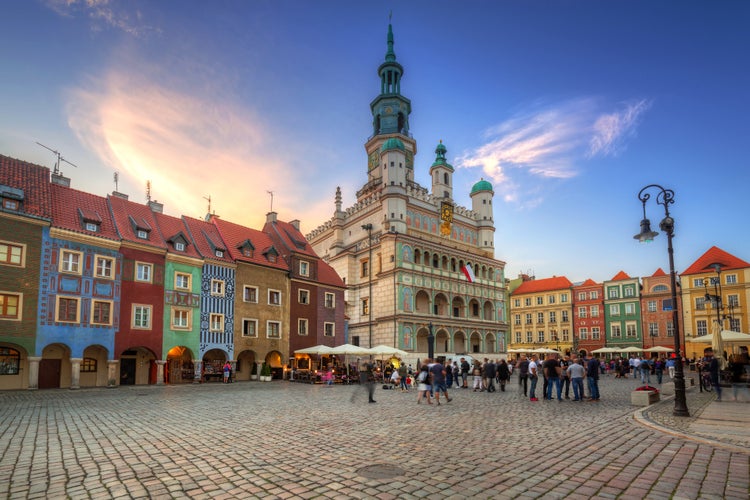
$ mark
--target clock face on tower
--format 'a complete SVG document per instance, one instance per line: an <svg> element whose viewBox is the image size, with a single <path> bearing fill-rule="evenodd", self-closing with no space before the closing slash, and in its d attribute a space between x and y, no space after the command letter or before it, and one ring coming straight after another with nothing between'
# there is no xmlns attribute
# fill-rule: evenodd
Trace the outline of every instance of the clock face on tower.
<svg viewBox="0 0 750 500"><path fill-rule="evenodd" d="M441 205L441 220L442 220L449 224L453 222L453 205L449 203L443 202Z"/></svg>

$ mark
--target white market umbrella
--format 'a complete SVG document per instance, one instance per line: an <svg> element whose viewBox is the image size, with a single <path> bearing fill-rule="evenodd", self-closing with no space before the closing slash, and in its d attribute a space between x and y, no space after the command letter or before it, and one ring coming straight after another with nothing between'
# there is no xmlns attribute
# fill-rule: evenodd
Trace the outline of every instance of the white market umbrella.
<svg viewBox="0 0 750 500"><path fill-rule="evenodd" d="M324 345L317 345L306 348L295 350L295 354L316 354L320 355L325 354L330 354L332 348Z"/></svg>
<svg viewBox="0 0 750 500"><path fill-rule="evenodd" d="M343 344L333 348L328 352L331 354L356 355L367 355L371 354L370 350L366 348L349 344Z"/></svg>
<svg viewBox="0 0 750 500"><path fill-rule="evenodd" d="M655 346L644 350L644 352L654 352L663 353L674 352L674 349L672 348L661 346Z"/></svg>
<svg viewBox="0 0 750 500"><path fill-rule="evenodd" d="M615 352L619 352L621 353L625 352L630 353L643 352L643 349L634 346L630 346L625 348L620 349L616 349Z"/></svg>
<svg viewBox="0 0 750 500"><path fill-rule="evenodd" d="M750 343L750 335L745 333L737 332L729 330L723 330L721 334L723 342L734 343L741 343L746 342ZM690 342L705 343L711 343L713 340L713 334L710 334L702 336L689 338L685 339Z"/></svg>
<svg viewBox="0 0 750 500"><path fill-rule="evenodd" d="M605 347L597 349L591 351L591 353L601 354L604 353L613 353L618 352L618 350L610 347Z"/></svg>
<svg viewBox="0 0 750 500"><path fill-rule="evenodd" d="M405 351L401 350L394 347L383 345L378 345L368 350L371 355L382 356L389 356L404 357L409 354Z"/></svg>

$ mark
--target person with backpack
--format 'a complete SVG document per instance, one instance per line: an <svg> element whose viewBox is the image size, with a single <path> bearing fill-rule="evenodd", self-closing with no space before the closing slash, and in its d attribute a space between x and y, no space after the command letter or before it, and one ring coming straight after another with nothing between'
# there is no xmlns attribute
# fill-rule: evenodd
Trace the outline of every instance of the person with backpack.
<svg viewBox="0 0 750 500"><path fill-rule="evenodd" d="M418 385L417 389L418 391L417 404L420 404L423 397L426 399L427 403L431 405L432 403L430 395L431 385L430 387L429 372L428 367L426 363L421 366L419 374L416 379Z"/></svg>

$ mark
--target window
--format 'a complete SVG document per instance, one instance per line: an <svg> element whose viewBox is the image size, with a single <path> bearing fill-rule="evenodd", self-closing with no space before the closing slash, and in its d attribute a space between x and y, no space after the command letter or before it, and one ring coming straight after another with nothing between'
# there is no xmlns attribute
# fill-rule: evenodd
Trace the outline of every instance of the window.
<svg viewBox="0 0 750 500"><path fill-rule="evenodd" d="M544 322L544 313L542 312L538 312L537 315L537 321L536 321L539 325L540 323L543 324Z"/></svg>
<svg viewBox="0 0 750 500"><path fill-rule="evenodd" d="M85 230L92 232L97 232L99 229L99 224L92 222L85 222L84 225Z"/></svg>
<svg viewBox="0 0 750 500"><path fill-rule="evenodd" d="M79 322L79 304L80 300L78 298L59 296L56 298L57 308L56 306L57 313L56 317L58 322L70 322L75 323Z"/></svg>
<svg viewBox="0 0 750 500"><path fill-rule="evenodd" d="M258 287L243 286L243 301L247 302L258 303Z"/></svg>
<svg viewBox="0 0 750 500"><path fill-rule="evenodd" d="M60 255L59 271L68 273L81 274L81 270L80 266L82 254L81 252L77 252L66 250L61 250Z"/></svg>
<svg viewBox="0 0 750 500"><path fill-rule="evenodd" d="M332 293L327 293L329 292L325 293L325 307L328 308L334 308L335 306L335 295Z"/></svg>
<svg viewBox="0 0 750 500"><path fill-rule="evenodd" d="M298 319L298 335L300 335L304 336L308 335L308 320L303 318L299 318L301 319Z"/></svg>
<svg viewBox="0 0 750 500"><path fill-rule="evenodd" d="M533 343L533 332L529 331L527 331L526 334L526 342L529 343Z"/></svg>
<svg viewBox="0 0 750 500"><path fill-rule="evenodd" d="M95 373L97 370L97 360L93 358L83 358L80 367L80 373Z"/></svg>
<svg viewBox="0 0 750 500"><path fill-rule="evenodd" d="M705 297L696 297L696 304L695 306L696 310L705 310Z"/></svg>
<svg viewBox="0 0 750 500"><path fill-rule="evenodd" d="M612 287L608 289L609 298L611 299L618 298L619 296L618 290L616 287Z"/></svg>
<svg viewBox="0 0 750 500"><path fill-rule="evenodd" d="M707 322L706 320L697 320L697 335L699 336L708 335Z"/></svg>
<svg viewBox="0 0 750 500"><path fill-rule="evenodd" d="M563 310L561 313L562 317L562 323L569 322L569 311L567 310Z"/></svg>
<svg viewBox="0 0 750 500"><path fill-rule="evenodd" d="M620 313L620 305L618 304L611 304L610 307L610 315L613 316L618 316Z"/></svg>
<svg viewBox="0 0 750 500"><path fill-rule="evenodd" d="M300 304L309 304L309 292L310 291L301 289L299 290L298 291L298 300Z"/></svg>
<svg viewBox="0 0 750 500"><path fill-rule="evenodd" d="M362 308L361 307L362 313L362 315L366 315L369 314L369 300L368 298L364 298L361 302Z"/></svg>
<svg viewBox="0 0 750 500"><path fill-rule="evenodd" d="M305 277L309 276L309 263L304 261L300 261L299 266L299 271L301 276L305 276Z"/></svg>
<svg viewBox="0 0 750 500"><path fill-rule="evenodd" d="M515 332L515 343L518 344L522 343L522 333L520 332Z"/></svg>
<svg viewBox="0 0 750 500"><path fill-rule="evenodd" d="M525 313L525 324L532 324L532 315L531 313L527 313L526 315Z"/></svg>
<svg viewBox="0 0 750 500"><path fill-rule="evenodd" d="M634 323L627 323L626 326L626 336L630 338L634 338L637 337L637 333L636 324Z"/></svg>
<svg viewBox="0 0 750 500"><path fill-rule="evenodd" d="M621 330L621 325L617 324L612 324L611 327L611 337L616 338L620 338L622 337Z"/></svg>
<svg viewBox="0 0 750 500"><path fill-rule="evenodd" d="M733 331L737 332L741 332L740 327L740 320L741 319L737 318L730 317L730 330Z"/></svg>
<svg viewBox="0 0 750 500"><path fill-rule="evenodd" d="M244 319L243 317L242 324L242 336L247 337L257 337L257 320L253 319Z"/></svg>
<svg viewBox="0 0 750 500"><path fill-rule="evenodd" d="M649 336L652 337L658 337L659 335L659 330L658 323L653 322L649 322Z"/></svg>
<svg viewBox="0 0 750 500"><path fill-rule="evenodd" d="M587 307L583 306L582 306L578 308L578 314L579 318L586 318L587 316Z"/></svg>
<svg viewBox="0 0 750 500"><path fill-rule="evenodd" d="M324 322L324 336L333 337L335 336L335 324L330 322L326 322L325 324Z"/></svg>
<svg viewBox="0 0 750 500"><path fill-rule="evenodd" d="M556 312L554 311L550 311L549 314L549 323L556 323Z"/></svg>
<svg viewBox="0 0 750 500"><path fill-rule="evenodd" d="M106 257L97 255L95 258L95 276L98 278L113 279L114 262L114 258Z"/></svg>
<svg viewBox="0 0 750 500"><path fill-rule="evenodd" d="M190 288L191 275L185 273L177 272L175 275L175 288L185 290L189 290Z"/></svg>
<svg viewBox="0 0 750 500"><path fill-rule="evenodd" d="M269 290L268 293L268 303L272 305L281 305L281 292L277 290Z"/></svg>
<svg viewBox="0 0 750 500"><path fill-rule="evenodd" d="M178 251L182 252L185 251L185 244L182 242L175 242L174 245L175 250Z"/></svg>
<svg viewBox="0 0 750 500"><path fill-rule="evenodd" d="M515 297L513 304L513 306L517 308L521 306L521 304L520 299L516 298Z"/></svg>
<svg viewBox="0 0 750 500"><path fill-rule="evenodd" d="M7 347L0 347L0 376L5 375L18 375L20 372L20 352L15 349Z"/></svg>
<svg viewBox="0 0 750 500"><path fill-rule="evenodd" d="M584 292L579 292L578 295L578 300L581 301L585 301L586 299L586 293Z"/></svg>
<svg viewBox="0 0 750 500"><path fill-rule="evenodd" d="M702 288L704 285L704 279L702 278L694 278L693 281L693 287L696 288Z"/></svg>
<svg viewBox="0 0 750 500"><path fill-rule="evenodd" d="M595 300L598 299L598 291L591 291L590 294L590 298L591 300Z"/></svg>
<svg viewBox="0 0 750 500"><path fill-rule="evenodd" d="M733 294L727 296L728 302L728 306L733 307L739 307L739 296L735 294Z"/></svg>
<svg viewBox="0 0 750 500"><path fill-rule="evenodd" d="M631 315L635 314L635 304L631 303L627 303L626 305L625 303L625 314L627 315Z"/></svg>
<svg viewBox="0 0 750 500"><path fill-rule="evenodd" d="M591 317L599 317L599 306L597 305L592 305L590 311L591 309Z"/></svg>
<svg viewBox="0 0 750 500"><path fill-rule="evenodd" d="M586 328L580 328L579 331L579 339L582 340L587 340L588 336L588 329Z"/></svg>
<svg viewBox="0 0 750 500"><path fill-rule="evenodd" d="M657 286L653 287L652 292L664 292L668 291L668 287L665 285L655 285Z"/></svg>
<svg viewBox="0 0 750 500"><path fill-rule="evenodd" d="M568 329L563 329L562 332L562 341L565 342L569 342L570 340L570 333Z"/></svg>
<svg viewBox="0 0 750 500"><path fill-rule="evenodd" d="M561 303L567 303L568 301L568 294L566 293L562 293L560 297L561 301Z"/></svg>
<svg viewBox="0 0 750 500"><path fill-rule="evenodd" d="M657 310L657 301L653 300L649 300L647 304L647 308L648 312L656 312Z"/></svg>
<svg viewBox="0 0 750 500"><path fill-rule="evenodd" d="M281 339L281 326L280 322L274 321L267 321L267 338L277 339Z"/></svg>
<svg viewBox="0 0 750 500"><path fill-rule="evenodd" d="M548 298L548 304L554 304L556 303L556 299L555 295L549 295Z"/></svg>
<svg viewBox="0 0 750 500"><path fill-rule="evenodd" d="M515 314L514 317L514 324L516 325L520 325L521 323L521 315L519 314Z"/></svg>
<svg viewBox="0 0 750 500"><path fill-rule="evenodd" d="M531 306L531 299L532 298L528 297L524 299L524 305L528 307L529 306Z"/></svg>
<svg viewBox="0 0 750 500"><path fill-rule="evenodd" d="M600 328L598 327L592 327L591 332L591 336L592 340L599 340L600 338Z"/></svg>
<svg viewBox="0 0 750 500"><path fill-rule="evenodd" d="M0 319L7 320L21 320L22 302L22 295L2 292L0 292Z"/></svg>
<svg viewBox="0 0 750 500"><path fill-rule="evenodd" d="M537 342L545 342L545 332L543 331L538 331L537 334Z"/></svg>
<svg viewBox="0 0 750 500"><path fill-rule="evenodd" d="M536 304L539 305L543 305L544 301L543 303L544 299L543 296L537 296L536 299Z"/></svg>
<svg viewBox="0 0 750 500"><path fill-rule="evenodd" d="M148 239L148 231L142 229L138 229L136 235L139 239Z"/></svg>
<svg viewBox="0 0 750 500"><path fill-rule="evenodd" d="M629 286L624 288L624 296L627 297L633 297L635 294L634 288Z"/></svg>
<svg viewBox="0 0 750 500"><path fill-rule="evenodd" d="M672 321L668 321L670 322L667 322L667 337L674 337L674 325Z"/></svg>
<svg viewBox="0 0 750 500"><path fill-rule="evenodd" d="M132 320L133 328L138 329L151 329L152 306L148 305L141 305L133 304L133 316Z"/></svg>
<svg viewBox="0 0 750 500"><path fill-rule="evenodd" d="M19 203L17 201L5 198L2 201L2 205L4 209L10 210L17 211L19 207Z"/></svg>
<svg viewBox="0 0 750 500"><path fill-rule="evenodd" d="M215 256L219 258L223 258L224 256L224 251L219 249L218 249L214 251L215 255ZM250 255L245 255L248 256Z"/></svg>
<svg viewBox="0 0 750 500"><path fill-rule="evenodd" d="M368 260L362 260L361 263L361 277L368 277L369 275L369 269L370 269Z"/></svg>
<svg viewBox="0 0 750 500"><path fill-rule="evenodd" d="M190 321L191 311L187 309L172 307L172 328L175 329L186 330L190 328Z"/></svg>
<svg viewBox="0 0 750 500"><path fill-rule="evenodd" d="M213 332L224 332L224 314L212 313L210 316L210 325L209 329Z"/></svg>
<svg viewBox="0 0 750 500"><path fill-rule="evenodd" d="M112 302L108 301L92 300L91 322L92 324L101 325L112 325L112 320L111 314L112 310Z"/></svg>
<svg viewBox="0 0 750 500"><path fill-rule="evenodd" d="M673 305L672 299L664 299L662 302L662 310L665 311L672 311L673 309L672 303Z"/></svg>
<svg viewBox="0 0 750 500"><path fill-rule="evenodd" d="M225 282L222 280L211 280L211 296L225 296Z"/></svg>
<svg viewBox="0 0 750 500"><path fill-rule="evenodd" d="M7 243L0 243L0 264L23 267L25 265L24 256L25 245L18 245Z"/></svg>
<svg viewBox="0 0 750 500"><path fill-rule="evenodd" d="M135 281L146 282L151 283L152 279L152 264L140 262L136 262L136 274Z"/></svg>
<svg viewBox="0 0 750 500"><path fill-rule="evenodd" d="M737 282L737 275L735 274L727 274L725 280L726 280L726 284L729 285L736 284Z"/></svg>

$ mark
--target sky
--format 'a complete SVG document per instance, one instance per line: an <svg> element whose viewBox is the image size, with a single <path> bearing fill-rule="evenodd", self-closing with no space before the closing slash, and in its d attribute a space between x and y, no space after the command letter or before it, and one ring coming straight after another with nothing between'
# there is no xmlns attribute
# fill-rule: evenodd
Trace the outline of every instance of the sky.
<svg viewBox="0 0 750 500"><path fill-rule="evenodd" d="M644 245L633 239L644 213L638 191L653 183L675 192L668 211L675 220L674 255L678 274L714 245L750 262L748 190L750 147L750 1L456 1L434 0L369 1L237 0L5 0L0 7L0 154L54 168L57 156L36 142L62 153L59 169L77 189L105 196L116 189L143 203L150 183L150 198L162 202L167 215L201 217L210 209L224 219L260 229L271 208L283 220L299 219L304 234L333 217L336 186L341 187L345 207L351 206L367 177L366 141L372 132L371 100L379 94L378 66L384 61L388 23L392 22L397 60L405 68L400 93L411 100L410 130L417 143L415 180L430 188L429 170L439 140L447 146L447 159L454 167L454 201L470 208L469 189L483 177L494 185L495 257L505 262L507 278L526 273L541 278L564 275L573 282L610 279L621 270L632 276L649 276L659 268L670 271L665 234ZM645 211L655 230L666 213L652 187Z"/></svg>

